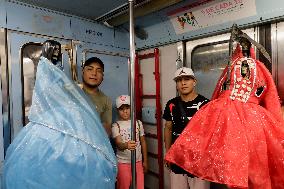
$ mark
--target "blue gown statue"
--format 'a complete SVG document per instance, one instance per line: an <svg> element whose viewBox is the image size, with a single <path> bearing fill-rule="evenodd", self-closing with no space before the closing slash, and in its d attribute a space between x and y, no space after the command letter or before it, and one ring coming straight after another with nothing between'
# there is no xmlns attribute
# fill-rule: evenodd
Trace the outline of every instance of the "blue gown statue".
<svg viewBox="0 0 284 189"><path fill-rule="evenodd" d="M97 188L114 189L117 170L116 159L106 133L96 112L95 107L91 105L90 101L79 87L62 72L48 56L42 56L38 64L35 87L33 94L32 106L29 115L29 122L21 131L9 147L4 164L4 171L3 180L5 189L93 189ZM46 46L49 50L50 40L49 43L44 45L43 51Z"/></svg>

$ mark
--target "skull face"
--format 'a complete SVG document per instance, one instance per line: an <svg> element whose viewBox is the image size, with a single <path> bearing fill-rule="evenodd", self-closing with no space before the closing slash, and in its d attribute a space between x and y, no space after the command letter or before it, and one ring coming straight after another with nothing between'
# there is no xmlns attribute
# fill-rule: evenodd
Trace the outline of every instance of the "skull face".
<svg viewBox="0 0 284 189"><path fill-rule="evenodd" d="M42 56L43 56L49 60L54 64L56 65L57 64L61 61L61 44L59 42L52 40L48 40L44 42L42 48Z"/></svg>

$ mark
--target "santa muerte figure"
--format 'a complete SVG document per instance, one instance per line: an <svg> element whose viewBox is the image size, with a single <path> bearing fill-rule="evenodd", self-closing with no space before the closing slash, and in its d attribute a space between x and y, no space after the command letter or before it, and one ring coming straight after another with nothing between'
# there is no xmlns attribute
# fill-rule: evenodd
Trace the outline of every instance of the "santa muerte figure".
<svg viewBox="0 0 284 189"><path fill-rule="evenodd" d="M60 43L48 40L43 44L42 53L37 70L36 80L29 117L29 122L20 132L9 147L4 164L4 171L3 180L5 189L91 189L101 187L108 189L115 189L115 181L117 169L115 156L105 131L94 107L90 104L90 100L81 89L60 70L59 61L61 56L60 49Z"/></svg>
<svg viewBox="0 0 284 189"><path fill-rule="evenodd" d="M234 26L231 39L236 39L239 43L234 53L231 57L230 63L221 76L215 90L211 101L197 112L183 132L169 150L165 157L166 161L173 163L181 167L189 173L201 178L214 182L224 184L231 188L268 189L283 189L284 185L284 125L281 116L279 97L274 83L270 73L262 62L255 59L255 55L251 46L251 42L256 45L265 56L269 56L262 47ZM232 49L232 41L229 48Z"/></svg>

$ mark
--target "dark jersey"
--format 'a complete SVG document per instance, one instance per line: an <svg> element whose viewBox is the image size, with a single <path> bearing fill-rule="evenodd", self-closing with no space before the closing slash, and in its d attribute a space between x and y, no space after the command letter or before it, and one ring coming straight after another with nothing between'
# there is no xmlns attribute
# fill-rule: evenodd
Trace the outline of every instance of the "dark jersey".
<svg viewBox="0 0 284 189"><path fill-rule="evenodd" d="M176 97L168 101L165 108L164 112L163 117L166 121L172 121L173 124L172 129L172 145L178 137L182 132L196 112L203 106L207 103L209 102L209 100L203 96L198 94L198 95L195 99L191 101L185 102L181 100L181 97ZM186 174L186 172L182 169L174 165L171 165L171 170L177 174Z"/></svg>
<svg viewBox="0 0 284 189"><path fill-rule="evenodd" d="M173 125L172 132L172 143L174 143L178 136L179 136L195 113L204 105L210 101L202 95L198 95L195 99L191 101L185 102L181 100L181 97L176 97L168 101L164 111L163 118L167 121L172 121ZM182 116L182 111L180 105L183 109L186 117Z"/></svg>

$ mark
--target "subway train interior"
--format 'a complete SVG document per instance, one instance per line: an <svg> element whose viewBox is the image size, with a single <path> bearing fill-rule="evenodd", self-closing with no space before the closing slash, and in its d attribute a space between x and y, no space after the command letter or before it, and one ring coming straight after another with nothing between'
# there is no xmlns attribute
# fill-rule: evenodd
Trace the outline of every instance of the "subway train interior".
<svg viewBox="0 0 284 189"><path fill-rule="evenodd" d="M168 100L177 96L176 85L173 79L176 70L184 66L192 68L197 80L196 91L210 99L220 76L229 61L229 41L231 33L231 28L234 23L244 32L264 47L271 57L271 63L260 53L256 49L256 57L263 62L270 72L275 82L280 100L284 102L284 1L280 0L138 0L72 0L0 0L0 68L1 72L0 85L0 102L2 106L0 110L0 168L2 173L7 149L18 134L29 121L28 116L31 105L37 67L41 54L42 45L45 40L57 40L61 45L62 58L61 67L65 74L79 84L82 82L82 68L84 61L93 56L99 57L105 64L104 80L100 88L113 101L113 120L117 119L116 107L114 106L116 97L123 94L129 94L134 87L137 93L135 97L137 118L142 120L144 126L147 145L149 170L145 176L145 188L152 189L170 189L170 182L169 171L164 164L164 151L163 130L165 122L162 118L163 110ZM211 189L223 188L217 184L211 183ZM131 4L133 8L133 15L129 14ZM131 64L136 64L135 69L131 69Z"/></svg>

